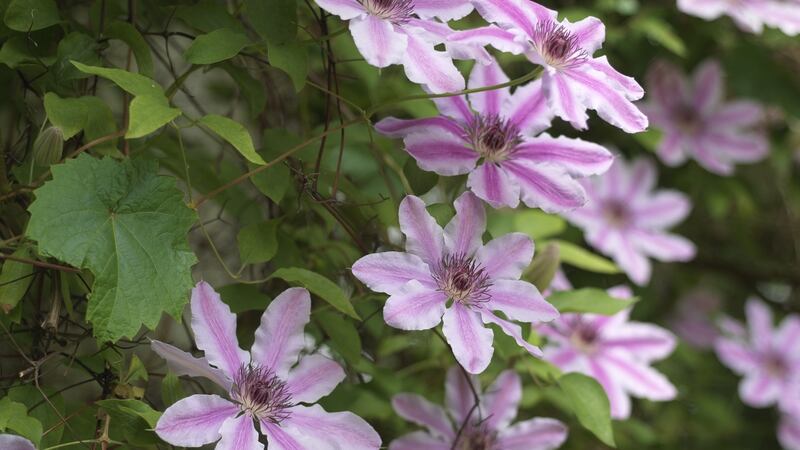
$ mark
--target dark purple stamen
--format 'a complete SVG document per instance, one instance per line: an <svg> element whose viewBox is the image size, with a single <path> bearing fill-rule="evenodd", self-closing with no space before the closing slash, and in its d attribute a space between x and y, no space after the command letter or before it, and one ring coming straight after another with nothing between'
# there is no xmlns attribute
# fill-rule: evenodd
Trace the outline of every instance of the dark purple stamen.
<svg viewBox="0 0 800 450"><path fill-rule="evenodd" d="M588 55L586 51L579 46L577 38L564 26L553 21L538 23L535 29L532 37L532 41L539 53L548 65L559 68L569 68L583 63L588 59Z"/></svg>
<svg viewBox="0 0 800 450"><path fill-rule="evenodd" d="M258 419L277 424L288 418L290 414L288 408L292 406L291 397L285 382L280 379L270 369L256 365L250 364L241 366L235 378L231 392L232 398L240 404L242 411L250 413Z"/></svg>
<svg viewBox="0 0 800 450"><path fill-rule="evenodd" d="M486 302L490 297L487 290L491 287L491 280L479 263L472 258L468 258L462 254L444 256L438 266L433 270L433 276L442 292L455 301L467 305Z"/></svg>
<svg viewBox="0 0 800 450"><path fill-rule="evenodd" d="M402 24L408 22L411 18L414 12L414 0L358 0L371 14L396 24Z"/></svg>

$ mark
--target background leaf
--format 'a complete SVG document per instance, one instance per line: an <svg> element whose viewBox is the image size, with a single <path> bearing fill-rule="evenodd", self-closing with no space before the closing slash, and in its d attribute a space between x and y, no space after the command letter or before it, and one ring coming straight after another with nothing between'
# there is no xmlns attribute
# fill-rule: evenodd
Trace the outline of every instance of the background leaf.
<svg viewBox="0 0 800 450"><path fill-rule="evenodd" d="M255 150L251 136L244 126L237 122L229 118L217 115L207 115L200 119L199 123L213 131L233 146L249 161L255 164L263 165L267 164Z"/></svg>
<svg viewBox="0 0 800 450"><path fill-rule="evenodd" d="M272 278L279 278L284 280L291 284L298 285L304 287L327 302L336 309L355 319L360 320L359 316L354 309L348 298L336 284L323 276L305 269L299 268L282 268L272 273Z"/></svg>
<svg viewBox="0 0 800 450"><path fill-rule="evenodd" d="M244 35L236 31L226 28L222 28L203 35L197 36L184 53L184 58L189 62L193 64L204 65L212 64L229 59L237 55L249 42L248 38Z"/></svg>
<svg viewBox="0 0 800 450"><path fill-rule="evenodd" d="M564 393L580 423L607 445L615 448L615 444L610 414L610 405L607 397L601 385L591 377L577 373L569 373L559 378L558 385Z"/></svg>

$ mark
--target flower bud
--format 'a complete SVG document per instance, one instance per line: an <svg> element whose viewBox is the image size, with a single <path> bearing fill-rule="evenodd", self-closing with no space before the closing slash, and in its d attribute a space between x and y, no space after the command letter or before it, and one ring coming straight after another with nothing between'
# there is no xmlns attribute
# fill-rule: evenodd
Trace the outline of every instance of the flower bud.
<svg viewBox="0 0 800 450"><path fill-rule="evenodd" d="M61 159L63 150L63 144L64 140L62 131L58 127L50 126L40 132L33 144L33 153L34 161L38 166L48 167Z"/></svg>
<svg viewBox="0 0 800 450"><path fill-rule="evenodd" d="M560 253L559 248L556 244L548 243L544 250L538 253L534 259L525 277L531 282L542 292L548 289L559 267L560 261Z"/></svg>

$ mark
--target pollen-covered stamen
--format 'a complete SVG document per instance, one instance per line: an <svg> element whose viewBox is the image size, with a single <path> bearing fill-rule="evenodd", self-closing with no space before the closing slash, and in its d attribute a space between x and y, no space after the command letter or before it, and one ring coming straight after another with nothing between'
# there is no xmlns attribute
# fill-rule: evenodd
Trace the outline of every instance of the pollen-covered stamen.
<svg viewBox="0 0 800 450"><path fill-rule="evenodd" d="M477 116L467 131L471 139L474 150L482 156L485 160L496 163L505 161L521 142L520 132L517 126L496 115L490 115L488 116Z"/></svg>
<svg viewBox="0 0 800 450"><path fill-rule="evenodd" d="M456 450L494 450L497 438L497 433L491 430L483 423L478 425L469 425L462 430L453 448Z"/></svg>
<svg viewBox="0 0 800 450"><path fill-rule="evenodd" d="M414 12L414 0L359 0L369 13L382 19L390 21L396 24L400 24L408 22L411 18Z"/></svg>
<svg viewBox="0 0 800 450"><path fill-rule="evenodd" d="M235 378L231 393L233 399L239 403L242 411L250 414L262 421L266 421L277 424L288 418L290 414L288 409L292 406L291 397L284 381L280 380L270 369L257 365L249 364L241 366Z"/></svg>
<svg viewBox="0 0 800 450"><path fill-rule="evenodd" d="M588 59L588 54L579 44L577 38L565 26L553 21L547 21L538 23L532 36L532 43L538 53L548 65L557 68L570 68L581 64Z"/></svg>
<svg viewBox="0 0 800 450"><path fill-rule="evenodd" d="M446 294L450 299L465 305L485 302L489 300L488 290L491 285L490 279L480 264L473 258L469 258L462 254L444 256L438 266L433 272L433 276L440 290Z"/></svg>

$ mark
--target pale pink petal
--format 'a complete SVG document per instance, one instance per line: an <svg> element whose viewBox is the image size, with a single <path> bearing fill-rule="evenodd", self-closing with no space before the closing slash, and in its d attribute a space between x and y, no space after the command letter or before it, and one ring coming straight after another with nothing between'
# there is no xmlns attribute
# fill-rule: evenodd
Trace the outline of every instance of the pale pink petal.
<svg viewBox="0 0 800 450"><path fill-rule="evenodd" d="M648 255L660 261L668 262L677 261L687 261L693 259L696 253L696 247L692 242L681 236L673 234L635 230L636 231L629 231L629 238L638 249Z"/></svg>
<svg viewBox="0 0 800 450"><path fill-rule="evenodd" d="M471 109L467 101L466 96L461 95L457 96L451 96L432 99L440 112L444 115L453 119L460 124L463 128L473 122L475 118L475 114Z"/></svg>
<svg viewBox="0 0 800 450"><path fill-rule="evenodd" d="M725 339L718 339L714 345L715 351L720 361L732 370L740 374L751 373L757 370L760 366L760 359L753 351L737 340Z"/></svg>
<svg viewBox="0 0 800 450"><path fill-rule="evenodd" d="M490 309L502 311L509 319L524 322L544 322L554 320L559 314L555 307L548 303L533 284L520 280L494 280L488 292L489 299L484 306Z"/></svg>
<svg viewBox="0 0 800 450"><path fill-rule="evenodd" d="M407 26L417 27L426 31L428 39L437 44L444 43L448 54L454 59L467 60L474 60L482 64L489 64L493 58L486 50L482 44L466 42L465 43L452 41L450 37L455 31L445 23L429 20L417 19L412 17L407 23Z"/></svg>
<svg viewBox="0 0 800 450"><path fill-rule="evenodd" d="M462 91L465 87L464 78L454 65L451 57L446 53L435 50L433 45L425 40L414 29L407 30L407 46L402 54L402 60L407 78L412 82L423 85L434 94Z"/></svg>
<svg viewBox="0 0 800 450"><path fill-rule="evenodd" d="M717 147L703 139L696 139L692 146L692 150L694 158L702 167L711 172L719 175L726 176L733 174L734 170L734 165L728 156L718 151Z"/></svg>
<svg viewBox="0 0 800 450"><path fill-rule="evenodd" d="M587 128L588 115L586 113L584 105L585 95L579 85L575 82L561 73L551 68L546 68L542 78L543 88L548 101L548 105L553 114L571 123L574 128L582 130Z"/></svg>
<svg viewBox="0 0 800 450"><path fill-rule="evenodd" d="M617 82L610 79L603 73L596 71L569 70L564 73L576 84L580 85L588 103L588 107L596 110L599 116L606 121L628 133L635 133L643 131L648 127L648 118L624 95L624 91L619 90L613 85Z"/></svg>
<svg viewBox="0 0 800 450"><path fill-rule="evenodd" d="M493 330L484 327L477 312L471 310L460 303L456 302L445 311L443 318L443 333L451 347L456 360L469 372L475 374L483 372L490 363L494 349L492 345L493 341Z"/></svg>
<svg viewBox="0 0 800 450"><path fill-rule="evenodd" d="M510 122L518 127L523 135L534 136L550 127L554 115L548 106L548 102L541 79L537 79L523 86L517 88L509 98L508 105L505 109L504 115Z"/></svg>
<svg viewBox="0 0 800 450"><path fill-rule="evenodd" d="M727 103L720 107L708 120L710 126L730 128L751 126L762 122L765 118L765 113L764 108L759 102L744 100L740 100Z"/></svg>
<svg viewBox="0 0 800 450"><path fill-rule="evenodd" d="M800 3L790 0L782 2L778 1L773 1L761 6L763 9L763 19L766 25L777 28L783 33L790 36L797 36L800 32Z"/></svg>
<svg viewBox="0 0 800 450"><path fill-rule="evenodd" d="M610 374L604 366L597 360L593 359L588 359L588 375L594 378L603 388L608 398L610 405L611 418L623 420L631 416L631 402L630 398L623 388L621 382Z"/></svg>
<svg viewBox="0 0 800 450"><path fill-rule="evenodd" d="M739 394L745 404L754 407L766 407L771 405L778 401L779 397L786 394L782 389L781 383L776 379L764 372L759 371L744 378L739 385Z"/></svg>
<svg viewBox="0 0 800 450"><path fill-rule="evenodd" d="M212 367L205 357L199 358L193 356L189 353L179 349L171 345L155 340L151 341L151 349L165 360L170 371L177 376L205 377L223 388L227 391L231 388L232 382L230 378L222 370Z"/></svg>
<svg viewBox="0 0 800 450"><path fill-rule="evenodd" d="M561 422L557 420L548 418L535 418L519 422L499 433L497 444L498 448L505 450L551 450L559 448L566 440L567 436L567 427Z"/></svg>
<svg viewBox="0 0 800 450"><path fill-rule="evenodd" d="M778 430L778 439L782 447L786 450L800 450L800 418L789 414L783 414L779 423Z"/></svg>
<svg viewBox="0 0 800 450"><path fill-rule="evenodd" d="M517 147L513 157L539 164L551 164L561 167L570 174L574 176L585 176L601 174L608 170L614 159L613 155L605 148L597 144L579 139L563 137L554 137L544 134L538 137L528 139Z"/></svg>
<svg viewBox="0 0 800 450"><path fill-rule="evenodd" d="M541 21L554 20L556 16L556 12L546 8L536 3L526 0L477 0L473 3L480 14L486 21L496 23L505 28L512 28L521 30L529 36L533 35L537 23Z"/></svg>
<svg viewBox="0 0 800 450"><path fill-rule="evenodd" d="M423 134L429 132L448 132L457 136L463 134L463 130L461 126L453 120L445 116L438 116L429 118L404 120L391 117L382 120L375 124L375 129L380 133L386 136L394 138L404 138L412 134Z"/></svg>
<svg viewBox="0 0 800 450"><path fill-rule="evenodd" d="M481 317L484 323L489 324L493 324L499 327L505 334L514 339L517 344L533 356L541 358L543 354L541 349L529 343L522 335L522 330L520 326L512 322L502 319L501 319L492 313L485 310L481 312Z"/></svg>
<svg viewBox="0 0 800 450"><path fill-rule="evenodd" d="M469 101L473 109L484 116L499 116L510 96L510 88L506 87L477 93L472 93L468 95ZM468 86L469 89L483 88L508 82L509 78L503 71L499 64L495 59L489 64L475 64L470 75Z"/></svg>
<svg viewBox="0 0 800 450"><path fill-rule="evenodd" d="M191 322L197 347L205 352L205 357L211 364L224 371L231 380L243 364L249 363L251 357L243 350L239 346L236 334L236 317L208 283L201 280L192 291L191 300L191 307L192 317Z"/></svg>
<svg viewBox="0 0 800 450"><path fill-rule="evenodd" d="M669 228L683 221L690 213L692 206L688 196L678 191L666 190L660 190L648 198L643 199L630 205L632 210L633 219L637 226L648 229L664 229Z"/></svg>
<svg viewBox="0 0 800 450"><path fill-rule="evenodd" d="M622 74L612 67L605 56L591 59L586 63L593 69L604 74L609 79L615 82L622 91L628 100L637 100L642 98L644 94L644 90L634 78Z"/></svg>
<svg viewBox="0 0 800 450"><path fill-rule="evenodd" d="M413 156L422 170L435 172L441 175L450 176L466 174L473 170L479 158L479 154L469 147L464 139L445 131L435 130L430 130L425 133L412 134L404 139L406 151Z"/></svg>
<svg viewBox="0 0 800 450"><path fill-rule="evenodd" d="M544 351L543 359L560 368L562 371L567 372L576 371L581 362L577 361L581 358L581 353L570 347L558 347L548 346ZM552 334L563 340L567 340L564 336L556 334ZM557 340L551 338L551 335L547 335L550 342ZM538 330L544 329L543 327Z"/></svg>
<svg viewBox="0 0 800 450"><path fill-rule="evenodd" d="M630 194L630 186L629 179L631 171L630 166L624 158L616 158L614 162L607 172L602 177L594 179L597 181L592 191L593 197L598 199L613 198L624 198Z"/></svg>
<svg viewBox="0 0 800 450"><path fill-rule="evenodd" d="M702 63L695 71L693 75L693 89L694 105L700 114L704 114L713 111L721 103L723 95L723 74L722 69L718 61L710 59Z"/></svg>
<svg viewBox="0 0 800 450"><path fill-rule="evenodd" d="M718 18L724 14L730 7L730 2L727 0L678 0L678 8L683 12L697 16L706 20L713 20Z"/></svg>
<svg viewBox="0 0 800 450"><path fill-rule="evenodd" d="M603 355L602 362L603 366L613 378L619 382L624 388L634 396L651 400L660 401L674 399L677 394L677 390L665 376L643 363L637 361L619 352L608 352Z"/></svg>
<svg viewBox="0 0 800 450"><path fill-rule="evenodd" d="M264 445L259 442L259 435L254 426L253 419L249 414L244 414L238 417L231 417L224 422L220 430L221 439L214 450L264 450Z"/></svg>
<svg viewBox="0 0 800 450"><path fill-rule="evenodd" d="M289 288L272 301L261 317L260 325L256 331L252 352L253 361L264 367L270 368L277 376L285 380L290 368L297 362L297 357L304 344L304 327L309 322L311 302L309 292L303 288Z"/></svg>
<svg viewBox="0 0 800 450"><path fill-rule="evenodd" d="M522 398L522 384L519 376L512 370L504 370L485 391L483 399L482 412L485 418L485 423L490 430L502 430L506 429L516 416L519 404Z"/></svg>
<svg viewBox="0 0 800 450"><path fill-rule="evenodd" d="M478 250L476 257L488 275L494 279L509 279L514 280L519 279L525 269L531 262L534 252L534 244L530 237L523 233L510 233L494 239Z"/></svg>
<svg viewBox="0 0 800 450"><path fill-rule="evenodd" d="M320 7L328 12L338 16L344 20L348 20L367 14L367 12L363 5L357 0L314 0Z"/></svg>
<svg viewBox="0 0 800 450"><path fill-rule="evenodd" d="M523 202L530 207L538 207L549 213L568 211L582 206L586 203L586 193L581 185L561 169L554 167L539 165L523 160L504 161L503 166L516 180L520 187Z"/></svg>
<svg viewBox="0 0 800 450"><path fill-rule="evenodd" d="M602 21L594 17L588 17L573 24L567 23L569 29L575 40L575 45L586 51L590 55L601 48L605 38L605 27Z"/></svg>
<svg viewBox="0 0 800 450"><path fill-rule="evenodd" d="M423 431L417 431L402 436L392 441L389 446L388 450L451 450L451 443L442 441L442 440L434 437Z"/></svg>
<svg viewBox="0 0 800 450"><path fill-rule="evenodd" d="M491 163L483 163L470 173L467 180L467 186L480 198L488 203L494 208L499 208L505 206L516 208L519 203L520 192L518 184L512 179L508 175L505 170L501 166Z"/></svg>
<svg viewBox="0 0 800 450"><path fill-rule="evenodd" d="M432 216L427 212L425 203L419 198L415 196L407 196L402 200L399 210L399 222L401 230L406 236L406 247L407 251L421 257L424 261L430 265L438 264L443 254L443 231Z"/></svg>
<svg viewBox="0 0 800 450"><path fill-rule="evenodd" d="M448 43L461 45L480 46L490 45L500 51L515 54L520 54L524 52L525 47L516 34L493 25L480 27L461 31L457 31L449 35L447 39Z"/></svg>
<svg viewBox="0 0 800 450"><path fill-rule="evenodd" d="M235 416L239 411L239 407L235 404L216 395L198 395L187 397L178 401L168 408L159 419L155 428L156 434L163 440L173 445L183 447L197 447L215 442L220 439L220 428L227 419Z"/></svg>
<svg viewBox="0 0 800 450"><path fill-rule="evenodd" d="M735 162L752 163L763 159L769 154L769 142L766 136L762 134L752 133L737 133L731 131L727 132L720 130L713 130L706 133L701 136L699 145L708 152L720 156L721 159Z"/></svg>
<svg viewBox="0 0 800 450"><path fill-rule="evenodd" d="M431 18L436 17L446 22L452 20L458 20L468 15L473 9L472 4L467 0L413 0L414 12L422 18Z"/></svg>
<svg viewBox="0 0 800 450"><path fill-rule="evenodd" d="M36 450L33 444L28 440L22 437L14 435L8 434L0 434L0 448L7 450Z"/></svg>
<svg viewBox="0 0 800 450"><path fill-rule="evenodd" d="M434 436L450 439L454 439L455 435L452 425L445 412L441 407L429 401L420 395L406 393L395 395L392 399L392 405L396 413L401 417L416 424L427 428Z"/></svg>
<svg viewBox="0 0 800 450"><path fill-rule="evenodd" d="M291 435L279 425L273 424L272 422L262 421L260 422L262 433L267 436L268 446L268 450L307 450L315 447L311 447L314 443L310 442L310 438L301 432L293 433Z"/></svg>
<svg viewBox="0 0 800 450"><path fill-rule="evenodd" d="M330 394L345 378L345 374L341 366L336 362L320 354L307 355L299 361L301 362L289 372L286 387L294 402L313 403Z"/></svg>
<svg viewBox="0 0 800 450"><path fill-rule="evenodd" d="M686 161L687 157L684 141L685 139L683 134L675 131L666 131L657 149L657 155L662 162L668 166L674 167L682 164Z"/></svg>
<svg viewBox="0 0 800 450"><path fill-rule="evenodd" d="M458 366L451 366L447 372L445 386L445 403L448 410L457 424L463 423L472 410L474 415L477 413L476 402L476 394L479 394L479 383L475 376L466 374L463 369Z"/></svg>
<svg viewBox="0 0 800 450"><path fill-rule="evenodd" d="M651 274L651 265L648 259L628 240L618 240L614 255L614 259L617 264L630 278L635 283L641 286L645 284L649 281Z"/></svg>
<svg viewBox="0 0 800 450"><path fill-rule="evenodd" d="M398 293L391 295L384 305L383 312L385 322L392 327L407 330L423 330L433 328L440 322L445 311L447 298L445 294L432 288L426 287L412 279Z"/></svg>
<svg viewBox="0 0 800 450"><path fill-rule="evenodd" d="M751 341L757 350L766 350L771 349L773 329L773 317L772 312L766 304L756 298L749 298L745 306L746 318Z"/></svg>
<svg viewBox="0 0 800 450"><path fill-rule="evenodd" d="M336 449L359 450L378 450L381 445L381 439L377 432L366 422L358 416L350 412L328 412L318 405L310 406L295 406L290 409L290 416L281 423L281 427L291 436L303 435L308 437L309 441L314 443L306 449L332 450Z"/></svg>
<svg viewBox="0 0 800 450"><path fill-rule="evenodd" d="M659 60L652 64L646 76L649 97L656 108L666 113L671 117L672 111L683 106L685 100L690 98L689 85L683 72L673 64L664 60Z"/></svg>
<svg viewBox="0 0 800 450"><path fill-rule="evenodd" d="M403 62L405 54L410 46L408 36L396 30L391 22L381 19L374 15L369 14L364 16L352 19L349 24L349 28L358 49L361 54L370 65L380 68Z"/></svg>
<svg viewBox="0 0 800 450"><path fill-rule="evenodd" d="M776 331L774 337L774 344L777 349L792 359L797 359L800 355L800 317L793 314L785 318Z"/></svg>
<svg viewBox="0 0 800 450"><path fill-rule="evenodd" d="M654 163L649 158L641 157L633 161L628 170L628 174L625 178L626 185L623 189L622 197L628 199L640 198L647 204L654 200L649 195L656 185L657 177L657 171Z"/></svg>
<svg viewBox="0 0 800 450"><path fill-rule="evenodd" d="M638 360L647 361L653 361L665 358L676 348L676 337L666 329L647 323L630 322L618 327L608 327L602 341L604 347L625 351Z"/></svg>
<svg viewBox="0 0 800 450"><path fill-rule="evenodd" d="M456 214L444 228L444 241L448 254L457 255L473 256L482 243L482 237L486 227L486 216L483 203L471 192L467 191L457 198L454 203Z"/></svg>
<svg viewBox="0 0 800 450"><path fill-rule="evenodd" d="M416 280L425 286L435 287L435 282L431 276L429 266L419 257L411 253L399 252L381 252L364 256L355 262L352 267L352 274L372 290L389 294L397 293L409 280Z"/></svg>

